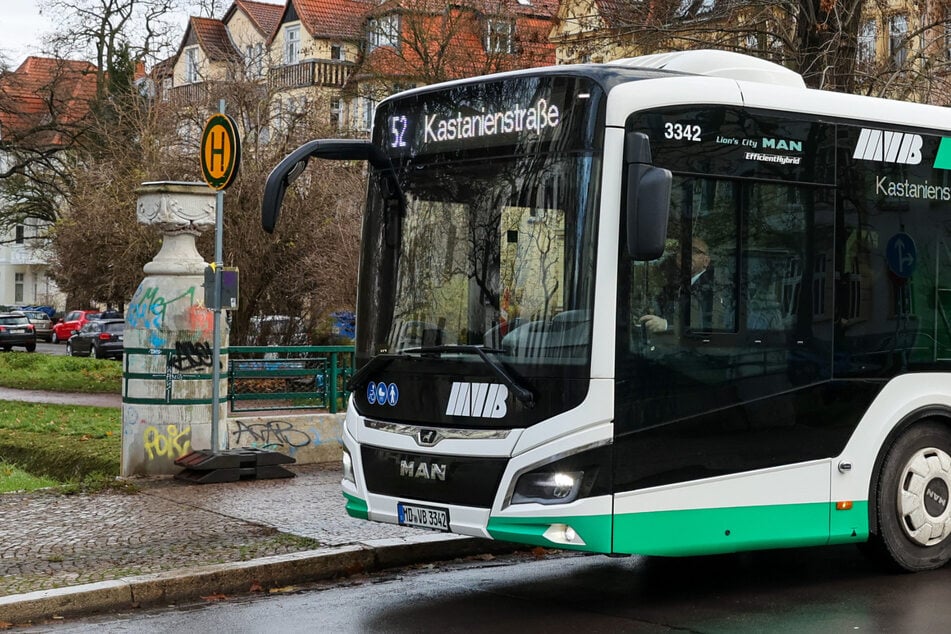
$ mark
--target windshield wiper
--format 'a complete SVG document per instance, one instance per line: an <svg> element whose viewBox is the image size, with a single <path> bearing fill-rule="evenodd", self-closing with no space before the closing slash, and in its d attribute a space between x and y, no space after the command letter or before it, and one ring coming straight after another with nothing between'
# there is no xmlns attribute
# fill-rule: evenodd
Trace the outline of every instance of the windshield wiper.
<svg viewBox="0 0 951 634"><path fill-rule="evenodd" d="M534 408L534 397L531 391L519 384L500 362L490 356L486 353L500 353L505 351L498 349L488 348L476 345L441 345L437 346L421 347L401 350L405 354L439 354L449 352L459 352L476 353L493 372L509 389L517 399L529 408Z"/></svg>

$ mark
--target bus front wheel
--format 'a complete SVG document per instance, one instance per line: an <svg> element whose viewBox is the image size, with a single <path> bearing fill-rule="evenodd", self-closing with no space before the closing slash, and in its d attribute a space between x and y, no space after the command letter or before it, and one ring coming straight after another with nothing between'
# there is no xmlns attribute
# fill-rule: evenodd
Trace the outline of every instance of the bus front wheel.
<svg viewBox="0 0 951 634"><path fill-rule="evenodd" d="M951 490L951 429L933 421L912 426L898 438L889 450L882 467L877 494L878 535L872 537L878 547L899 570L912 572L939 568L951 559L951 506L948 501Z"/></svg>

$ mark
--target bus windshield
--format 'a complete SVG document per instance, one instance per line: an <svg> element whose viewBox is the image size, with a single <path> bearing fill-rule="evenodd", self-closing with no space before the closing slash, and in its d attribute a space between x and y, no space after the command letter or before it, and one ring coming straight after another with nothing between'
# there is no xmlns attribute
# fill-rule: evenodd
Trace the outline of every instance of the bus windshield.
<svg viewBox="0 0 951 634"><path fill-rule="evenodd" d="M502 157L491 160L468 160L412 166L402 174L401 185L406 205L405 216L399 221L398 244L387 244L387 219L380 196L371 195L363 238L379 248L364 249L360 305L375 307L363 313L357 348L364 355L451 346L480 346L512 364L543 365L585 365L589 359L593 278L592 202L598 197L591 190L595 159L578 153Z"/></svg>

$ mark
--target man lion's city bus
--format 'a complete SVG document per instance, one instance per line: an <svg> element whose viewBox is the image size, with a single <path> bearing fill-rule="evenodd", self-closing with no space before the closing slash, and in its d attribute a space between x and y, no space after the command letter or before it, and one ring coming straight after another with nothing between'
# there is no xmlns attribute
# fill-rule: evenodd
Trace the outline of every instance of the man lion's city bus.
<svg viewBox="0 0 951 634"><path fill-rule="evenodd" d="M266 184L263 225L273 231L285 190L312 157L368 161L369 185L363 226L356 323L357 367L345 423L343 493L350 516L533 545L606 553L682 556L756 549L867 542L892 565L909 571L938 568L951 556L951 111L944 108L806 89L800 75L768 62L725 52L692 51L595 64L536 69L463 80L403 92L378 103L371 140L314 140L299 148L274 169Z"/></svg>

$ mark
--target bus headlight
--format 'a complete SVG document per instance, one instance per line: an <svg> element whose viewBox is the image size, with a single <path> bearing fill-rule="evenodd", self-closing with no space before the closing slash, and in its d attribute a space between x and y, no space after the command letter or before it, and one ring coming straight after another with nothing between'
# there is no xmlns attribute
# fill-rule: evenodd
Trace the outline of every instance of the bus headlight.
<svg viewBox="0 0 951 634"><path fill-rule="evenodd" d="M343 450L342 455L343 475L343 479L355 483L353 468L352 458L347 450Z"/></svg>
<svg viewBox="0 0 951 634"><path fill-rule="evenodd" d="M612 446L608 444L600 444L580 450L576 453L563 456L551 462L538 464L516 475L504 506L529 503L548 505L566 504L585 497L608 495L611 491L610 476L613 472L612 463L613 459Z"/></svg>
<svg viewBox="0 0 951 634"><path fill-rule="evenodd" d="M511 500L513 504L525 503L556 504L568 503L578 498L584 478L584 471L560 471L556 472L533 472L522 475L517 482Z"/></svg>

